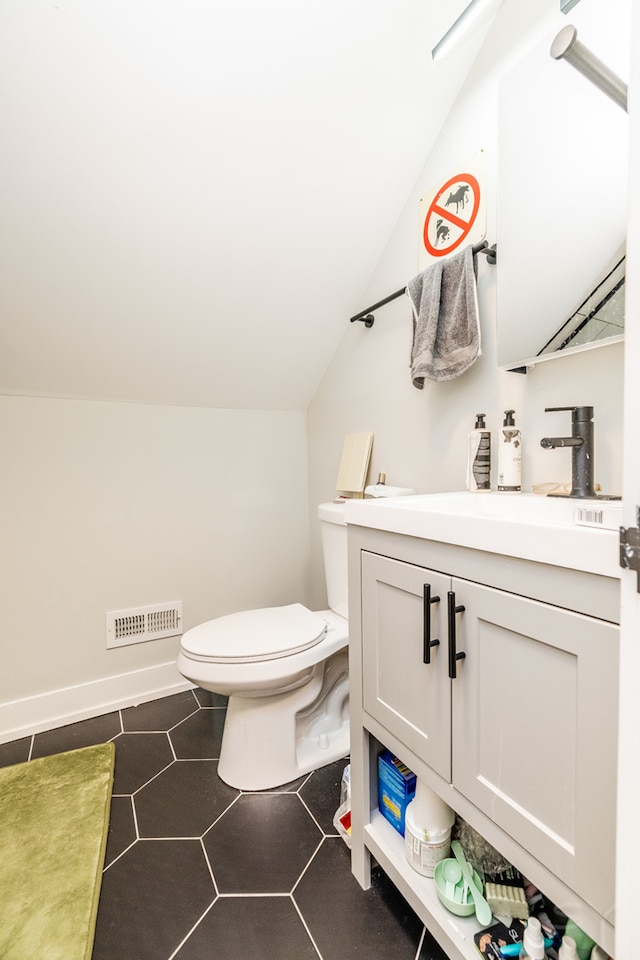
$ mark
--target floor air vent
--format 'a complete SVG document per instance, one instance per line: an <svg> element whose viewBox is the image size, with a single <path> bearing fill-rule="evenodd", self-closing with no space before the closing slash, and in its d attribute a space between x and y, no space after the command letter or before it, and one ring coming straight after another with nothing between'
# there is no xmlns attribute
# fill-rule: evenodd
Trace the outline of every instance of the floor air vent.
<svg viewBox="0 0 640 960"><path fill-rule="evenodd" d="M182 634L182 601L159 604L125 610L107 612L106 617L107 649Z"/></svg>

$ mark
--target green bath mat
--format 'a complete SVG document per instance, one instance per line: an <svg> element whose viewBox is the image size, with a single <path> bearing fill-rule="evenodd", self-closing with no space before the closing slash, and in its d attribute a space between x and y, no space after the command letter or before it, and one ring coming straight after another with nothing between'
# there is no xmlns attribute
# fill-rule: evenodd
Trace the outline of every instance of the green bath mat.
<svg viewBox="0 0 640 960"><path fill-rule="evenodd" d="M108 743L67 752L0 769L0 958L8 960L87 960L91 957L108 828L115 756L114 743Z"/></svg>

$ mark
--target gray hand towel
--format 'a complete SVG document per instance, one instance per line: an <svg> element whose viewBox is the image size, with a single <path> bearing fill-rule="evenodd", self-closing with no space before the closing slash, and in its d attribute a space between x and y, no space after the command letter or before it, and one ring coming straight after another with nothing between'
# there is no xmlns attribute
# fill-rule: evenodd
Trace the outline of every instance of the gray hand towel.
<svg viewBox="0 0 640 960"><path fill-rule="evenodd" d="M476 285L476 265L472 246L468 245L461 251L440 260L410 281L406 289L413 311L413 335L411 355L411 375L414 386L422 390L425 378L436 381L450 380L464 373L474 362L481 353L479 320Z"/></svg>

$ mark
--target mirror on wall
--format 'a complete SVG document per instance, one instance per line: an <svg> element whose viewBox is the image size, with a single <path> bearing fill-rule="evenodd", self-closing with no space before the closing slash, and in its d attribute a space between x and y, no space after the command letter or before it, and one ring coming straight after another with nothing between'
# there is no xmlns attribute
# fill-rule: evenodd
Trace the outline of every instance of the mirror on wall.
<svg viewBox="0 0 640 960"><path fill-rule="evenodd" d="M499 147L497 217L498 262L497 272L497 342L499 366L512 369L621 339L623 333L624 257L627 210L628 115L569 65L553 60L548 53L553 35L536 46L499 83ZM615 291L604 289L609 275ZM586 28L583 42L589 46Z"/></svg>
<svg viewBox="0 0 640 960"><path fill-rule="evenodd" d="M624 331L625 285L625 254L623 246L590 288L576 308L539 352L539 359L555 353L598 345L604 342L615 342L622 339Z"/></svg>

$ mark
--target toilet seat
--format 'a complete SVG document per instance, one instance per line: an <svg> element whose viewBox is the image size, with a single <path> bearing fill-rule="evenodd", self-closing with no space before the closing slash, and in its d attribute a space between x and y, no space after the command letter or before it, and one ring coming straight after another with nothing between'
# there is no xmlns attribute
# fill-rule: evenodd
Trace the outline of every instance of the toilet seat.
<svg viewBox="0 0 640 960"><path fill-rule="evenodd" d="M299 653L313 647L323 639L327 631L326 620L297 603L291 605L244 611L213 619L187 631L182 637L181 646L185 654L191 659L217 663L245 663L273 660Z"/></svg>

